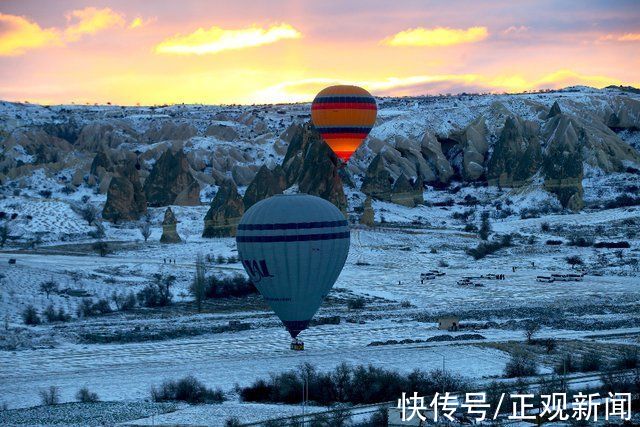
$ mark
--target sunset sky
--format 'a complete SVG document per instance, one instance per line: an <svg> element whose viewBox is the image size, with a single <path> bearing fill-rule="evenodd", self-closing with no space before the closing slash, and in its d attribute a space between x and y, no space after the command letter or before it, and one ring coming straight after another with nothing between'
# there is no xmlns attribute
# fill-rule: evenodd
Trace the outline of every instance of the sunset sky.
<svg viewBox="0 0 640 427"><path fill-rule="evenodd" d="M580 84L601 87L612 84L640 86L640 1L443 1L365 0L283 1L214 0L137 1L127 0L81 1L0 0L0 99L54 104L67 103L161 104L166 103L269 103L311 100L318 89L333 83L359 83L376 95L410 95L452 93L467 91L515 92Z"/></svg>

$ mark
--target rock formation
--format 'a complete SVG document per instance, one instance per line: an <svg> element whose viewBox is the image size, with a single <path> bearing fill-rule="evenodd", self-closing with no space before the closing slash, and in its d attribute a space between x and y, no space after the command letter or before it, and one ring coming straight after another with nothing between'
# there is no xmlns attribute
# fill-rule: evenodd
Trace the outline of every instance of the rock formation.
<svg viewBox="0 0 640 427"><path fill-rule="evenodd" d="M205 136L212 136L220 140L225 141L233 141L239 138L238 134L233 127L222 124L214 124L209 126L205 132Z"/></svg>
<svg viewBox="0 0 640 427"><path fill-rule="evenodd" d="M559 113L553 117L546 123L544 133L546 138L546 147L543 158L544 187L558 198L563 207L577 211L583 207L583 189L582 185L583 171L583 155L582 150L586 137L584 129L576 129L574 121L564 114Z"/></svg>
<svg viewBox="0 0 640 427"><path fill-rule="evenodd" d="M463 176L469 180L478 180L484 173L485 156L489 148L488 141L488 133L484 116L480 115L464 130L461 136L461 145L463 153Z"/></svg>
<svg viewBox="0 0 640 427"><path fill-rule="evenodd" d="M183 141L197 135L197 129L189 123L172 121L174 120L167 121L164 121L154 126L151 126L143 135L142 140L149 144L165 141Z"/></svg>
<svg viewBox="0 0 640 427"><path fill-rule="evenodd" d="M170 206L165 211L164 217L162 225L163 230L162 235L160 241L162 243L178 243L182 241L182 240L177 232L177 224L178 222Z"/></svg>
<svg viewBox="0 0 640 427"><path fill-rule="evenodd" d="M454 172L449 162L442 152L442 148L440 143L435 136L430 132L425 132L420 143L421 151L431 168L435 177L436 177L440 183L446 183L450 180L454 173ZM430 180L425 178L426 182Z"/></svg>
<svg viewBox="0 0 640 427"><path fill-rule="evenodd" d="M487 166L487 178L490 185L513 187L525 185L528 181L540 168L542 159L540 142L538 136L539 130L534 123L525 121L517 117L509 116L506 120L499 138L494 147L493 152Z"/></svg>
<svg viewBox="0 0 640 427"><path fill-rule="evenodd" d="M83 150L95 151L102 147L116 148L124 143L136 143L138 138L137 134L129 125L119 121L112 121L110 122L93 122L83 127L78 136L75 145Z"/></svg>
<svg viewBox="0 0 640 427"><path fill-rule="evenodd" d="M107 199L101 216L106 220L114 222L121 220L137 220L147 211L147 202L142 188L137 170L132 163L126 163L120 167L115 176L111 179L107 194Z"/></svg>
<svg viewBox="0 0 640 427"><path fill-rule="evenodd" d="M386 167L385 162L381 154L377 154L367 168L361 188L361 191L374 198L387 201L391 201L391 195L393 183L394 181Z"/></svg>
<svg viewBox="0 0 640 427"><path fill-rule="evenodd" d="M365 225L371 227L375 225L374 215L374 211L372 205L372 200L370 196L367 196L363 205L363 211L359 221L361 225Z"/></svg>
<svg viewBox="0 0 640 427"><path fill-rule="evenodd" d="M215 237L227 237L236 236L237 226L244 212L244 206L242 198L239 194L235 185L232 181L228 181L221 185L216 195L212 201L209 209L204 219L204 228L202 237L210 238Z"/></svg>
<svg viewBox="0 0 640 427"><path fill-rule="evenodd" d="M318 196L330 201L342 211L346 212L347 203L343 188L342 181L338 172L339 166L339 160L327 144L323 142L319 134L311 125L307 124L294 133L283 163L283 168L288 187L297 183L300 192Z"/></svg>
<svg viewBox="0 0 640 427"><path fill-rule="evenodd" d="M244 204L244 209L247 210L256 203L261 200L277 194L282 194L287 187L286 179L283 168L278 165L272 171L265 165L263 165L255 176L253 180L247 188L245 192L243 200Z"/></svg>
<svg viewBox="0 0 640 427"><path fill-rule="evenodd" d="M423 190L421 182L418 182L410 179L401 174L395 182L393 186L390 201L397 204L409 207L414 207L424 202L423 195Z"/></svg>
<svg viewBox="0 0 640 427"><path fill-rule="evenodd" d="M174 153L171 149L167 149L156 162L144 185L144 190L147 200L151 206L184 205L199 205L200 201L199 196L200 190L200 186L198 182L191 173L189 163L182 149L178 150Z"/></svg>

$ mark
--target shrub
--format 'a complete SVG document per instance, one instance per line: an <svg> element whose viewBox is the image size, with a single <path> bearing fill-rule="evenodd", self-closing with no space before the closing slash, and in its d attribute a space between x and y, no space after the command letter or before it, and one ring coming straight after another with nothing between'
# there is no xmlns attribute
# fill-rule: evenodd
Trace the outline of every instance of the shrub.
<svg viewBox="0 0 640 427"><path fill-rule="evenodd" d="M625 241L621 241L619 242L598 242L593 245L596 248L598 248L621 249L630 248L630 246L629 242Z"/></svg>
<svg viewBox="0 0 640 427"><path fill-rule="evenodd" d="M601 359L602 357L600 353L594 351L587 353L583 354L580 363L579 371L583 372L591 372L600 370L602 363Z"/></svg>
<svg viewBox="0 0 640 427"><path fill-rule="evenodd" d="M625 373L617 373L608 371L602 374L601 377L602 387L604 392L619 393L637 393L640 389L640 376L637 372Z"/></svg>
<svg viewBox="0 0 640 427"><path fill-rule="evenodd" d="M98 241L94 243L93 243L92 247L101 257L105 257L110 251L110 249L108 243L103 241Z"/></svg>
<svg viewBox="0 0 640 427"><path fill-rule="evenodd" d="M49 406L56 405L60 403L60 392L58 387L54 386L51 386L47 389L41 390L39 393L42 405Z"/></svg>
<svg viewBox="0 0 640 427"><path fill-rule="evenodd" d="M463 231L467 232L474 233L478 231L478 228L473 224L467 223L463 229Z"/></svg>
<svg viewBox="0 0 640 427"><path fill-rule="evenodd" d="M568 245L572 246L583 247L589 247L593 246L594 242L592 238L576 235L572 235L569 240Z"/></svg>
<svg viewBox="0 0 640 427"><path fill-rule="evenodd" d="M628 349L623 351L615 361L614 366L618 369L634 369L638 367L638 349Z"/></svg>
<svg viewBox="0 0 640 427"><path fill-rule="evenodd" d="M537 374L537 366L534 358L529 354L522 352L517 352L519 353L512 354L510 359L505 366L505 377L510 378L533 376Z"/></svg>
<svg viewBox="0 0 640 427"><path fill-rule="evenodd" d="M239 427L243 424L240 421L237 417L229 417L225 422L224 426L227 427Z"/></svg>
<svg viewBox="0 0 640 427"><path fill-rule="evenodd" d="M49 304L49 306L44 310L43 314L49 323L59 321L64 322L68 321L72 318L65 312L63 307L61 307L56 311L53 304Z"/></svg>
<svg viewBox="0 0 640 427"><path fill-rule="evenodd" d="M566 262L573 267L580 265L580 266L585 264L584 263L582 259L577 255L573 255L565 258Z"/></svg>
<svg viewBox="0 0 640 427"><path fill-rule="evenodd" d="M113 311L110 306L109 302L105 298L101 299L96 302L89 298L84 298L77 308L77 313L78 317L90 317L95 316L101 314L107 314Z"/></svg>
<svg viewBox="0 0 640 427"><path fill-rule="evenodd" d="M78 391L75 396L76 400L82 403L92 403L99 402L99 398L97 394L98 393L92 392L85 386L78 390Z"/></svg>
<svg viewBox="0 0 640 427"><path fill-rule="evenodd" d="M220 278L213 276L209 277L205 290L205 297L213 299L231 297L242 297L253 294L258 292L254 284L248 277L240 275L234 275L236 276Z"/></svg>
<svg viewBox="0 0 640 427"><path fill-rule="evenodd" d="M494 253L503 248L511 246L512 240L511 235L504 235L501 239L497 241L487 242L483 242L479 244L476 248L471 248L466 251L470 255L476 260L486 257L486 256Z"/></svg>
<svg viewBox="0 0 640 427"><path fill-rule="evenodd" d="M250 386L238 389L241 399L246 402L270 402L296 404L301 401L301 390L306 380L309 400L321 405L340 403L362 404L383 402L396 399L403 391L414 390L421 395L426 396L442 390L465 390L471 387L468 381L457 375L442 370L427 372L416 370L408 375L372 366L351 366L343 363L329 372L319 372L310 364L301 365L297 371L293 370L271 375L269 380L258 379Z"/></svg>
<svg viewBox="0 0 640 427"><path fill-rule="evenodd" d="M366 303L364 298L362 297L356 297L358 298L353 298L348 300L347 302L347 306L349 310L357 310L364 309Z"/></svg>
<svg viewBox="0 0 640 427"><path fill-rule="evenodd" d="M128 311L133 309L136 305L136 298L134 293L130 292L127 296L122 302L120 309L122 311Z"/></svg>
<svg viewBox="0 0 640 427"><path fill-rule="evenodd" d="M547 222L543 222L541 225L541 231L544 232L549 232L551 229L550 224Z"/></svg>
<svg viewBox="0 0 640 427"><path fill-rule="evenodd" d="M40 317L38 315L37 311L33 305L28 305L25 309L22 314L23 320L26 325L37 325L41 323Z"/></svg>
<svg viewBox="0 0 640 427"><path fill-rule="evenodd" d="M39 191L39 195L43 197L44 198L49 199L52 195L52 191L47 189L45 190L43 190Z"/></svg>
<svg viewBox="0 0 640 427"><path fill-rule="evenodd" d="M145 307L162 307L171 304L173 296L171 292L171 287L177 278L172 275L165 276L161 274L155 274L153 283L148 284L145 288L138 292L137 297L140 304Z"/></svg>
<svg viewBox="0 0 640 427"><path fill-rule="evenodd" d="M576 372L579 370L579 366L575 362L571 353L567 353L559 360L557 364L554 368L554 373L561 375L568 373Z"/></svg>
<svg viewBox="0 0 640 427"><path fill-rule="evenodd" d="M622 194L612 201L608 201L605 205L605 209L612 209L622 207L627 207L640 205L640 197L634 197L627 194Z"/></svg>
<svg viewBox="0 0 640 427"><path fill-rule="evenodd" d="M208 388L202 383L192 376L188 376L179 380L173 381L168 380L163 382L161 386L157 388L152 386L151 391L151 397L154 402L175 401L181 401L193 404L200 403L222 403L225 399L224 393L219 389L213 390Z"/></svg>

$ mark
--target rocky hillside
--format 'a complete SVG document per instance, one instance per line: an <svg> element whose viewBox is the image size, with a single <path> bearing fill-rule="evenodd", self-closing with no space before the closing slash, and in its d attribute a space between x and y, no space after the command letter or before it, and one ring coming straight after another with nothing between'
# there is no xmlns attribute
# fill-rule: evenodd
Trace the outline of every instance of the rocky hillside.
<svg viewBox="0 0 640 427"><path fill-rule="evenodd" d="M303 191L329 199L345 212L355 208L347 196L355 193L359 206L366 196L411 207L430 200L424 200L423 189L486 185L523 191L540 188L557 199L563 209L579 210L629 192L637 184L640 165L640 95L624 88L597 89L576 86L558 91L531 94L493 95L464 94L453 96L396 98L378 98L379 115L375 128L345 169L341 167L309 123L309 104L246 106L217 106L183 105L148 107L92 106L45 106L0 102L0 178L4 195L46 196L72 200L88 193L104 201L103 218L111 221L137 219L151 206L213 204L208 218L213 236L219 229L233 226L224 215L225 210L236 216L264 197L287 191ZM235 200L232 209L226 207L228 198ZM214 200L219 187L225 190Z"/></svg>

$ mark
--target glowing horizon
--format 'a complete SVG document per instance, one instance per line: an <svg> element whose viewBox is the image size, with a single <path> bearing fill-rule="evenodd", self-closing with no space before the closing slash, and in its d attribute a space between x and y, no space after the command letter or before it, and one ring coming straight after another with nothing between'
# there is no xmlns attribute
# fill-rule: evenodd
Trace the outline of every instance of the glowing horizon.
<svg viewBox="0 0 640 427"><path fill-rule="evenodd" d="M631 1L597 1L589 3L545 0L506 4L496 1L443 3L407 0L392 3L380 0L346 2L330 1L320 4L289 0L266 2L243 0L208 2L195 0L146 2L107 0L101 3L79 0L43 3L36 0L6 1L0 4L0 100L49 104L114 104L123 105L200 104L249 104L307 102L325 85L340 83L361 85L377 96L412 96L467 92L516 93L578 85L601 87L612 85L640 86L640 9Z"/></svg>

